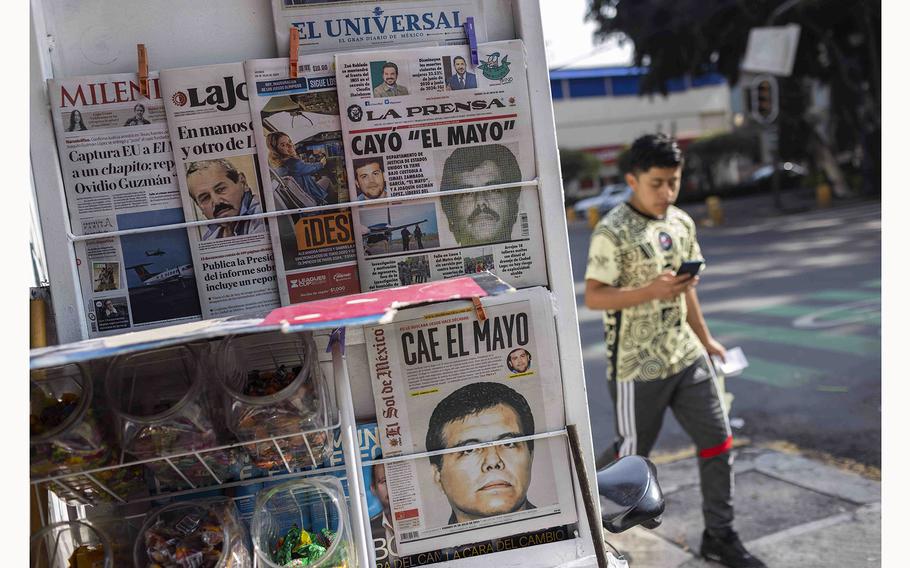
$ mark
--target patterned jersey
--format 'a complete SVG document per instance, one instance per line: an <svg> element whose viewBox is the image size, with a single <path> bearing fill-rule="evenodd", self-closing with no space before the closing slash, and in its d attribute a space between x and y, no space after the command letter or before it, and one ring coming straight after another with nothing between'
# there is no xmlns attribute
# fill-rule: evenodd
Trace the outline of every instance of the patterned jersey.
<svg viewBox="0 0 910 568"><path fill-rule="evenodd" d="M679 208L671 205L664 219L657 219L639 212L624 202L609 212L595 228L592 235L585 278L595 280L614 287L640 287L654 279L664 270L677 270L683 261L702 259L693 220ZM703 347L686 320L687 313L685 295L681 294L673 300L656 300L619 310L605 310L604 318L609 379L646 381L670 377L694 363L703 352Z"/></svg>

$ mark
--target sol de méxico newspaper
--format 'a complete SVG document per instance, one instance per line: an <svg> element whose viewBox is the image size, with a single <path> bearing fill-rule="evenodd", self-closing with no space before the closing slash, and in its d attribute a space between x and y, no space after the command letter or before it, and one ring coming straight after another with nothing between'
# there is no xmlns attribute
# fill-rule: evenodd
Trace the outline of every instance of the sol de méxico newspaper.
<svg viewBox="0 0 910 568"><path fill-rule="evenodd" d="M442 2L435 0L363 2L334 2L303 0L271 0L277 47L281 54L288 54L290 29L297 28L299 35L298 56L317 53L328 53L382 46L396 46L407 43L467 44L464 25L469 17L473 17L476 41L486 41L486 29L481 0L453 0Z"/></svg>
<svg viewBox="0 0 910 568"><path fill-rule="evenodd" d="M256 151L243 64L233 63L161 71L161 86L185 214L188 220L215 220L264 213ZM272 246L266 219L259 217L188 227L203 317L207 318L235 315L262 316L280 305Z"/></svg>
<svg viewBox="0 0 910 568"><path fill-rule="evenodd" d="M364 327L381 447L386 458L495 442L490 446L389 462L385 469L399 554L406 555L570 523L577 521L566 438L562 434L512 442L515 438L563 430L566 421L551 299L545 288L535 287L483 300L486 319L478 320L472 302L456 301L400 311L391 324Z"/></svg>
<svg viewBox="0 0 910 568"><path fill-rule="evenodd" d="M290 78L288 58L249 60L244 63L265 202L270 211L279 211L348 203L347 182L332 54L303 57L298 63L299 75L295 78ZM294 213L269 219L269 228L276 255L275 260L282 305L351 294L360 292L350 208L338 208L310 213Z"/></svg>
<svg viewBox="0 0 910 568"><path fill-rule="evenodd" d="M354 208L354 228L362 289L372 290L442 279L489 270L516 288L547 284L537 187L519 186L471 192L446 193L450 191L533 180L536 174L523 42L516 40L480 44L478 66L472 65L468 46L439 46L336 54L336 70L350 197L361 206ZM371 199L425 195L429 198L368 205Z"/></svg>
<svg viewBox="0 0 910 568"><path fill-rule="evenodd" d="M141 94L138 77L133 73L48 80L66 203L73 234L83 235L182 223L184 218L157 73L152 72L148 80L148 97ZM100 238L74 242L80 287L85 308L89 338L200 320L201 315L192 259L185 229L171 230Z"/></svg>

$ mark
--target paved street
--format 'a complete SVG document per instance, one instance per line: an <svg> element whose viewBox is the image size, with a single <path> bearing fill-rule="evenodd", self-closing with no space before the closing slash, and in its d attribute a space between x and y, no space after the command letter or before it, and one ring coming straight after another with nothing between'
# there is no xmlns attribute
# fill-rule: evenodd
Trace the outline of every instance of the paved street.
<svg viewBox="0 0 910 568"><path fill-rule="evenodd" d="M763 195L723 201L727 220L722 227L700 227L698 237L708 264L697 290L711 331L728 348L741 345L751 365L742 375L727 380L727 390L734 395L731 417L742 419L742 426L734 430L735 438L754 442L781 441L835 458L844 458L878 469L881 465L881 376L880 339L881 217L880 202L858 201L819 211L804 194L801 203L812 207L803 213L777 214L770 208L770 198ZM605 381L605 362L600 314L583 308L583 277L590 231L584 221L570 223L569 232L590 409L597 455L607 450L614 434L613 413ZM668 413L654 456L677 453L692 446L674 418ZM682 205L697 221L706 217L703 204Z"/></svg>

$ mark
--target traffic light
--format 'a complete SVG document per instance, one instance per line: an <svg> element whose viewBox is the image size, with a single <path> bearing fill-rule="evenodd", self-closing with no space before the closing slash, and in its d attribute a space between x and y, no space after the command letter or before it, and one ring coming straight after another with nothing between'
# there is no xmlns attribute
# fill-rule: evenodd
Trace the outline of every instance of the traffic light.
<svg viewBox="0 0 910 568"><path fill-rule="evenodd" d="M758 122L764 124L769 124L775 121L778 114L778 91L776 79L772 76L767 75L763 75L755 78L752 83L751 88L751 115Z"/></svg>

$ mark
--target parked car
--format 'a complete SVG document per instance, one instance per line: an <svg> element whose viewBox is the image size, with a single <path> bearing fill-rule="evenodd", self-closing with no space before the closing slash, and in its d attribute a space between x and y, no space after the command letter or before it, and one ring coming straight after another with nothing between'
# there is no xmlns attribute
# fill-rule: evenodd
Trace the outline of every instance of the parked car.
<svg viewBox="0 0 910 568"><path fill-rule="evenodd" d="M783 162L779 164L780 172L780 185L782 189L794 189L803 185L803 180L808 173L806 168L797 163L789 162ZM751 175L747 183L751 187L763 191L770 191L772 186L773 170L772 165L768 164L756 169Z"/></svg>
<svg viewBox="0 0 910 568"><path fill-rule="evenodd" d="M604 187L599 195L581 200L577 202L573 206L577 216L584 219L590 207L597 207L601 215L603 215L621 203L627 201L632 194L631 188L625 184L612 184Z"/></svg>

